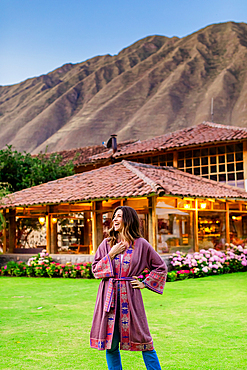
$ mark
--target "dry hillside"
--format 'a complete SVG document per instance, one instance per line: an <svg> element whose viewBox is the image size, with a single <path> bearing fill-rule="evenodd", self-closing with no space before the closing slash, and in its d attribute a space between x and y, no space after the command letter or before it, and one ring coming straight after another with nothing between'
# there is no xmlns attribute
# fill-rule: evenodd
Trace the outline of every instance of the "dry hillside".
<svg viewBox="0 0 247 370"><path fill-rule="evenodd" d="M66 149L99 144L108 138L110 134L117 133L119 141L134 139L144 139L194 125L210 119L210 101L214 97L214 122L247 127L247 24L229 22L209 26L184 38L157 36L146 37L121 51L118 55L99 56L78 64L67 64L46 75L30 79L12 86L0 86L0 148L12 143L16 149L36 153L48 147L48 151L60 151Z"/></svg>

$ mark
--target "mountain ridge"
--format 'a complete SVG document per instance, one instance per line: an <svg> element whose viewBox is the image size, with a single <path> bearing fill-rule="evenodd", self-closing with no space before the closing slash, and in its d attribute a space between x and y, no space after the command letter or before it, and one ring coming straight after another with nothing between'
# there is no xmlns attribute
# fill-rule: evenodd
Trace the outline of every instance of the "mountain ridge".
<svg viewBox="0 0 247 370"><path fill-rule="evenodd" d="M119 141L134 139L144 139L198 124L210 118L210 103L213 96L215 109L214 120L219 123L243 127L247 126L246 104L247 92L247 25L243 23L226 22L209 26L183 38L174 37L170 38L158 35L148 36L123 49L116 55L112 56L108 54L91 58L81 63L66 64L45 75L28 79L18 84L7 86L0 86L0 126L1 130L0 143L2 149L7 143L19 150L37 153L46 149L51 152L98 144L107 139L112 133L117 134Z"/></svg>

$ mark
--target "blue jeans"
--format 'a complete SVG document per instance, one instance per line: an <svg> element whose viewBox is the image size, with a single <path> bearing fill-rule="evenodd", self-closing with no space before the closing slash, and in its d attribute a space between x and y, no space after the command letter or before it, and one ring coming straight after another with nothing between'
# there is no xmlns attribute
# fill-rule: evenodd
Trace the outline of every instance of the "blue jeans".
<svg viewBox="0 0 247 370"><path fill-rule="evenodd" d="M108 370L122 370L121 358L119 349L120 335L119 328L120 308L119 310L120 305L119 294L118 296L117 309L115 323L114 331L111 349L107 350L106 351L106 357L108 368ZM142 351L143 359L147 370L161 370L161 367L155 350L154 349L150 351Z"/></svg>

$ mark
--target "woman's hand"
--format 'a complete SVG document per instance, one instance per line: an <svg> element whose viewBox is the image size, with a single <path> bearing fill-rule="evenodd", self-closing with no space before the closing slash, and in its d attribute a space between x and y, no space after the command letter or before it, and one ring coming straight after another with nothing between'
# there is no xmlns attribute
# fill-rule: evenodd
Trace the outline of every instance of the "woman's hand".
<svg viewBox="0 0 247 370"><path fill-rule="evenodd" d="M136 280L132 280L131 283L133 288L136 289L136 288L140 289L144 289L145 287L144 283L143 283L139 281L137 276L133 276L132 278Z"/></svg>
<svg viewBox="0 0 247 370"><path fill-rule="evenodd" d="M126 242L122 242L122 241L118 243L113 246L108 254L110 256L111 260L115 258L115 256L122 253L128 248L128 243Z"/></svg>

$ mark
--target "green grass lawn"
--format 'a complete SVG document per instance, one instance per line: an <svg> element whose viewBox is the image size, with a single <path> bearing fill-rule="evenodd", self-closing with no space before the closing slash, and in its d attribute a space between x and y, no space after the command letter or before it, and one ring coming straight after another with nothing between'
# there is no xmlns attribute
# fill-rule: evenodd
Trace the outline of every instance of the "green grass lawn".
<svg viewBox="0 0 247 370"><path fill-rule="evenodd" d="M89 370L106 369L105 352L89 348L89 333L99 281L78 279L20 278L0 277L0 369L28 369L51 370L76 369ZM151 333L163 369L185 370L206 369L214 370L247 369L247 273L232 274L167 283L163 297L145 289L143 295ZM140 352L121 351L124 370L145 370Z"/></svg>

